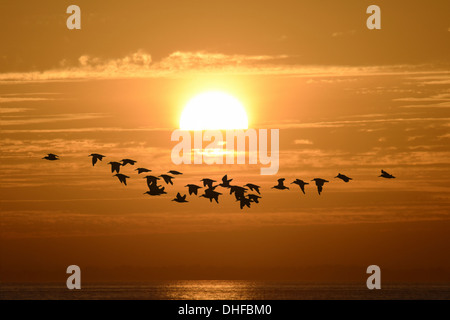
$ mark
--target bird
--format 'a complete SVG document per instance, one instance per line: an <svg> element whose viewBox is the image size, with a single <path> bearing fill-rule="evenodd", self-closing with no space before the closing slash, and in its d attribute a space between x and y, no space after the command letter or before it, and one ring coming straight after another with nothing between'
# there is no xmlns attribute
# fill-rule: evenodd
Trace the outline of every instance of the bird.
<svg viewBox="0 0 450 320"><path fill-rule="evenodd" d="M134 165L137 161L129 159L122 159L121 162L122 160L122 165L125 166L127 164Z"/></svg>
<svg viewBox="0 0 450 320"><path fill-rule="evenodd" d="M243 197L245 197L245 194L247 190L248 189L240 186L230 186L230 195L234 193L235 195L236 200L238 200Z"/></svg>
<svg viewBox="0 0 450 320"><path fill-rule="evenodd" d="M138 168L134 170L139 172L137 173L140 174L144 172L149 172L153 171L145 168Z"/></svg>
<svg viewBox="0 0 450 320"><path fill-rule="evenodd" d="M184 174L178 171L172 170L171 170L167 172L173 175L180 175Z"/></svg>
<svg viewBox="0 0 450 320"><path fill-rule="evenodd" d="M217 192L210 189L205 189L205 193L200 196L200 197L204 197L210 200L211 203L213 199L218 203L219 203L218 200L219 195L223 194L218 192Z"/></svg>
<svg viewBox="0 0 450 320"><path fill-rule="evenodd" d="M295 184L299 185L299 186L304 194L305 194L305 188L304 190L305 185L308 185L309 183L302 181L304 180L297 179L296 180L291 183L291 184Z"/></svg>
<svg viewBox="0 0 450 320"><path fill-rule="evenodd" d="M224 177L223 175L222 182L222 183L218 185L225 188L230 188L230 186L231 188L230 183L233 179L227 179L227 175L225 175Z"/></svg>
<svg viewBox="0 0 450 320"><path fill-rule="evenodd" d="M199 180L203 182L203 186L209 186L207 187L212 188L212 184L217 181L211 179L205 178L201 180Z"/></svg>
<svg viewBox="0 0 450 320"><path fill-rule="evenodd" d="M345 175L339 173L335 178L338 178L342 180L347 183L348 182L350 181L348 180L353 180L352 178L348 177Z"/></svg>
<svg viewBox="0 0 450 320"><path fill-rule="evenodd" d="M180 202L178 203L189 202L186 199L186 195L182 196L181 195L180 193L177 193L176 198L175 198L171 201Z"/></svg>
<svg viewBox="0 0 450 320"><path fill-rule="evenodd" d="M109 162L108 164L112 165L111 166L111 172L113 173L115 170L118 174L120 170L120 166L121 166L123 165L119 162Z"/></svg>
<svg viewBox="0 0 450 320"><path fill-rule="evenodd" d="M189 184L184 187L188 187L189 195L192 195L193 192L196 196L198 193L198 189L203 188L194 184Z"/></svg>
<svg viewBox="0 0 450 320"><path fill-rule="evenodd" d="M103 157L107 157L106 156L99 154L95 153L91 153L93 154L88 155L92 157L92 165L94 166L97 162L98 160L102 161Z"/></svg>
<svg viewBox="0 0 450 320"><path fill-rule="evenodd" d="M278 181L278 185L271 187L273 188L281 190L288 189L290 188L288 186L287 188L284 184L285 178L281 178L276 181Z"/></svg>
<svg viewBox="0 0 450 320"><path fill-rule="evenodd" d="M324 179L318 178L316 178L310 181L315 181L315 183L317 187L319 195L321 194L323 187L324 183L328 182L330 182Z"/></svg>
<svg viewBox="0 0 450 320"><path fill-rule="evenodd" d="M43 159L52 161L56 160L60 160L58 155L50 153L48 154L46 154L48 155L42 158Z"/></svg>
<svg viewBox="0 0 450 320"><path fill-rule="evenodd" d="M246 207L250 208L251 202L251 200L250 199L245 197L241 197L241 198L236 200L236 201L240 201L240 209L243 209L244 206L248 206Z"/></svg>
<svg viewBox="0 0 450 320"><path fill-rule="evenodd" d="M149 191L148 191L143 194L147 194L153 196L158 196L162 194L166 194L168 193L164 191L165 187L161 187L155 184L151 186Z"/></svg>
<svg viewBox="0 0 450 320"><path fill-rule="evenodd" d="M173 185L172 179L175 178L169 175L162 174L162 175L159 176L162 177L167 185L168 184L171 183L169 184Z"/></svg>
<svg viewBox="0 0 450 320"><path fill-rule="evenodd" d="M383 170L381 170L381 175L378 177L381 177L389 179L395 178L394 176L390 174Z"/></svg>
<svg viewBox="0 0 450 320"><path fill-rule="evenodd" d="M248 187L251 191L255 191L254 190L259 194L260 194L259 187L260 189L260 186L253 184L249 183L244 186Z"/></svg>
<svg viewBox="0 0 450 320"><path fill-rule="evenodd" d="M118 173L113 176L116 176L119 180L119 181L125 185L127 185L126 180L126 179L130 177L123 174Z"/></svg>
<svg viewBox="0 0 450 320"><path fill-rule="evenodd" d="M147 180L147 184L150 189L152 185L153 186L157 184L157 180L161 180L157 177L153 176L149 175L148 175L143 178Z"/></svg>
<svg viewBox="0 0 450 320"><path fill-rule="evenodd" d="M250 201L252 202L259 203L259 199L262 197L254 194L248 194L248 196L247 196Z"/></svg>

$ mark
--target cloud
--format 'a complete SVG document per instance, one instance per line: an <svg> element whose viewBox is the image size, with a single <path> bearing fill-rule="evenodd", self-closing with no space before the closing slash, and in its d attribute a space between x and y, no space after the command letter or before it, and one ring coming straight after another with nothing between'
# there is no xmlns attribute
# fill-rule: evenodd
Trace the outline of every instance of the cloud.
<svg viewBox="0 0 450 320"><path fill-rule="evenodd" d="M94 119L106 117L106 115L97 113L81 113L79 114L66 114L48 115L39 117L27 118L20 118L17 116L5 116L1 118L0 123L1 126L26 125L29 124L50 123L53 122L68 121L81 120Z"/></svg>
<svg viewBox="0 0 450 320"><path fill-rule="evenodd" d="M312 145L313 143L312 141L303 139L296 139L295 141L294 139L294 144L301 145Z"/></svg>
<svg viewBox="0 0 450 320"><path fill-rule="evenodd" d="M26 102L41 101L52 100L54 99L42 98L35 98L17 97L4 97L0 96L0 103L4 103L19 102Z"/></svg>
<svg viewBox="0 0 450 320"><path fill-rule="evenodd" d="M9 113L17 113L29 111L34 109L28 108L6 108L4 107L0 109L0 114Z"/></svg>
<svg viewBox="0 0 450 320"><path fill-rule="evenodd" d="M230 55L219 53L213 53L201 51L197 52L185 52L177 51L159 61L153 61L151 55L142 50L138 51L121 58L111 59L103 59L89 55L81 55L73 66L66 62L58 69L46 70L39 72L5 73L0 74L0 82L13 83L44 81L53 81L122 78L144 78L189 76L207 73L217 74L280 75L304 77L330 77L384 75L419 75L442 74L444 71L430 70L430 66L413 66L409 65L348 67L344 66L306 66L292 63L293 56L285 55Z"/></svg>
<svg viewBox="0 0 450 320"><path fill-rule="evenodd" d="M335 121L327 121L306 123L302 122L303 123L298 122L284 123L270 124L263 127L269 128L290 129L303 128L333 128L351 126L356 126L368 124L381 123L388 123L411 122L434 121L450 121L450 118L395 118L391 119L381 119L359 120Z"/></svg>
<svg viewBox="0 0 450 320"><path fill-rule="evenodd" d="M88 127L86 128L74 128L52 129L16 129L2 130L3 133L78 133L101 132L143 132L164 131L173 131L173 128L157 128L153 127L135 128L129 128L107 127Z"/></svg>

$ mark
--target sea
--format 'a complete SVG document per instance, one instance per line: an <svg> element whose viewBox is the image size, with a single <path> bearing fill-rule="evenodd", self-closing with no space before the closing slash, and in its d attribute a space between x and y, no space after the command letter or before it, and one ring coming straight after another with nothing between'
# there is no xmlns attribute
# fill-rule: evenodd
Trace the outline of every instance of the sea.
<svg viewBox="0 0 450 320"><path fill-rule="evenodd" d="M365 284L324 284L293 282L248 281L236 280L231 281L213 280L187 280L185 281L164 281L140 283L83 283L80 290L68 290L65 283L30 283L26 284L8 283L0 283L0 299L5 300L139 300L362 300L450 300L450 284L383 284L380 290L369 290Z"/></svg>

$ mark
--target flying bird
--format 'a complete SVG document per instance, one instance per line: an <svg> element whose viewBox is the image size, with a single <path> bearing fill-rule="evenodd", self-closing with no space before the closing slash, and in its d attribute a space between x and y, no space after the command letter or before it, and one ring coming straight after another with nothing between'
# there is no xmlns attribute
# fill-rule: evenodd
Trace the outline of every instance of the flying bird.
<svg viewBox="0 0 450 320"><path fill-rule="evenodd" d="M168 193L164 191L165 187L161 187L154 184L149 188L150 190L144 193L152 196L158 196L162 194L166 194Z"/></svg>
<svg viewBox="0 0 450 320"><path fill-rule="evenodd" d="M251 202L251 200L250 199L245 197L240 197L242 198L235 200L240 202L240 209L243 209L244 206L248 206L246 207L250 208Z"/></svg>
<svg viewBox="0 0 450 320"><path fill-rule="evenodd" d="M312 180L310 181L315 181L315 183L317 187L319 195L320 195L323 189L324 182L325 183L330 182L324 179L318 178L316 178Z"/></svg>
<svg viewBox="0 0 450 320"><path fill-rule="evenodd" d="M248 194L248 199L252 202L259 203L259 199L262 197L254 194Z"/></svg>
<svg viewBox="0 0 450 320"><path fill-rule="evenodd" d="M150 189L152 186L156 186L157 182L157 180L161 180L159 178L151 175L148 175L143 178L147 180L147 184Z"/></svg>
<svg viewBox="0 0 450 320"><path fill-rule="evenodd" d="M196 196L198 193L198 189L202 188L201 187L194 184L189 184L184 187L188 187L189 195L192 195L193 192Z"/></svg>
<svg viewBox="0 0 450 320"><path fill-rule="evenodd" d="M304 180L297 179L290 184L297 184L301 189L304 194L305 194L305 185L308 185L309 183L302 181Z"/></svg>
<svg viewBox="0 0 450 320"><path fill-rule="evenodd" d="M260 186L253 184L249 183L244 186L248 187L251 191L256 191L259 195L260 193L259 189L260 187Z"/></svg>
<svg viewBox="0 0 450 320"><path fill-rule="evenodd" d="M112 173L115 172L119 173L120 169L121 168L119 167L123 165L119 162L109 162L108 164L112 165L111 166L111 171Z"/></svg>
<svg viewBox="0 0 450 320"><path fill-rule="evenodd" d="M171 170L167 172L173 175L180 175L184 174L178 171L172 170Z"/></svg>
<svg viewBox="0 0 450 320"><path fill-rule="evenodd" d="M389 179L395 178L394 176L390 174L383 170L381 170L381 175L378 177L381 177Z"/></svg>
<svg viewBox="0 0 450 320"><path fill-rule="evenodd" d="M205 193L200 196L208 199L209 199L211 203L213 199L218 203L219 203L218 200L219 195L223 194L222 193L217 192L210 189L205 189Z"/></svg>
<svg viewBox="0 0 450 320"><path fill-rule="evenodd" d="M92 164L93 166L97 163L98 159L100 161L102 161L103 157L107 157L105 156L100 154L92 153L93 154L88 155L92 157Z"/></svg>
<svg viewBox="0 0 450 320"><path fill-rule="evenodd" d="M204 187L207 186L210 188L212 188L212 184L217 181L211 179L206 178L199 180L203 182L203 185Z"/></svg>
<svg viewBox="0 0 450 320"><path fill-rule="evenodd" d="M230 195L234 193L235 195L236 200L238 200L243 197L245 197L245 194L247 190L248 189L240 186L230 186Z"/></svg>
<svg viewBox="0 0 450 320"><path fill-rule="evenodd" d="M122 160L122 165L125 166L127 164L134 165L137 161L129 159L122 159L121 162Z"/></svg>
<svg viewBox="0 0 450 320"><path fill-rule="evenodd" d="M149 172L153 171L145 168L138 168L134 170L139 172L137 173L140 174L145 172Z"/></svg>
<svg viewBox="0 0 450 320"><path fill-rule="evenodd" d="M48 154L46 154L48 155L42 158L43 159L44 159L52 161L56 160L60 160L58 155L50 153Z"/></svg>
<svg viewBox="0 0 450 320"><path fill-rule="evenodd" d="M230 182L234 179L227 179L227 175L224 175L222 179L222 183L218 185L225 188L229 188L231 187Z"/></svg>
<svg viewBox="0 0 450 320"><path fill-rule="evenodd" d="M338 178L342 180L347 183L348 182L350 182L348 181L353 179L349 177L348 177L345 175L339 173L335 178Z"/></svg>
<svg viewBox="0 0 450 320"><path fill-rule="evenodd" d="M281 190L288 189L290 188L288 186L287 188L284 184L285 178L281 178L276 181L278 181L278 185L271 187L273 188Z"/></svg>
<svg viewBox="0 0 450 320"><path fill-rule="evenodd" d="M162 175L159 176L162 177L167 185L168 184L171 183L169 184L173 185L172 179L175 178L169 175L162 174Z"/></svg>
<svg viewBox="0 0 450 320"><path fill-rule="evenodd" d="M119 181L125 185L127 185L126 180L126 179L130 177L123 174L118 173L113 176L116 176L119 180Z"/></svg>
<svg viewBox="0 0 450 320"><path fill-rule="evenodd" d="M182 196L181 195L180 193L177 193L176 198L175 198L171 201L180 202L178 203L189 202L186 199L186 195Z"/></svg>

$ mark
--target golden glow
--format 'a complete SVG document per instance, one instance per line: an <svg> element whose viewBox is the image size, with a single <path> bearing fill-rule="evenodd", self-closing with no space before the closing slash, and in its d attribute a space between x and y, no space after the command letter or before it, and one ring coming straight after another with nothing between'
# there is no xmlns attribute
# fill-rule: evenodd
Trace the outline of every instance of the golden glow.
<svg viewBox="0 0 450 320"><path fill-rule="evenodd" d="M210 91L198 95L191 99L186 105L182 113L180 121L180 129L185 130L215 130L238 129L248 129L248 120L246 112L242 104L237 99L230 95L219 91Z"/></svg>

